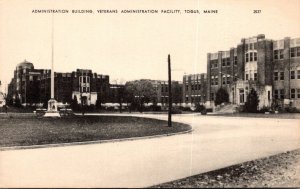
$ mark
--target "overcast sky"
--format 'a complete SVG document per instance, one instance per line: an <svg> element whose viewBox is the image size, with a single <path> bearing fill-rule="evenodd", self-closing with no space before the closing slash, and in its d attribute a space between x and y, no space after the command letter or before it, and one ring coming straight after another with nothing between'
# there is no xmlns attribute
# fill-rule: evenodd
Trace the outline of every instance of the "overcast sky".
<svg viewBox="0 0 300 189"><path fill-rule="evenodd" d="M265 33L266 38L277 40L288 36L294 38L300 38L300 0L276 1L251 0L247 1L195 0L178 1L170 0L155 0L143 1L119 0L111 1L107 0L90 1L72 0L67 1L9 0L1 0L0 5L0 80L4 83L9 83L13 75L13 71L18 63L26 60L33 63L36 69L51 69L51 40L52 14L46 13L31 13L36 9L56 9L81 10L92 9L95 14L54 14L54 63L55 71L62 72L72 72L78 68L91 69L99 74L108 74L113 84L117 78L119 83L135 79L146 78L167 80L167 55L171 53L172 67L177 70L172 71L174 80L182 80L183 74L206 73L207 53L222 50L226 50L237 45L241 39ZM119 12L124 9L180 9L182 14L123 14ZM119 14L98 14L97 9L117 9ZM199 9L201 14L185 14L184 9ZM205 9L219 10L217 14L202 14ZM255 9L262 10L259 14L252 13Z"/></svg>

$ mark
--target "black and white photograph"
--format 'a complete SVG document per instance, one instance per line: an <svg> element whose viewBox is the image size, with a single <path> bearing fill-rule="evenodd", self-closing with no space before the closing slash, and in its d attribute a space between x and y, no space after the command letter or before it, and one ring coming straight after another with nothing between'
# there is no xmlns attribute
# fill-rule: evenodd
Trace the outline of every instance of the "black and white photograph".
<svg viewBox="0 0 300 189"><path fill-rule="evenodd" d="M0 188L233 188L300 188L300 0L143 0L0 0Z"/></svg>

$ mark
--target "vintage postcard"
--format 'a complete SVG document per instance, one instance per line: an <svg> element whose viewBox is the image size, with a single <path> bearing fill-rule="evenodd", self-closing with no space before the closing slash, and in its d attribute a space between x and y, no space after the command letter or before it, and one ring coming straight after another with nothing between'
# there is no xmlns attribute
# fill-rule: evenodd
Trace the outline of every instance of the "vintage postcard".
<svg viewBox="0 0 300 189"><path fill-rule="evenodd" d="M0 188L49 187L127 188L166 187L172 188L201 187L300 187L300 0L283 1L257 0L128 0L0 0Z"/></svg>

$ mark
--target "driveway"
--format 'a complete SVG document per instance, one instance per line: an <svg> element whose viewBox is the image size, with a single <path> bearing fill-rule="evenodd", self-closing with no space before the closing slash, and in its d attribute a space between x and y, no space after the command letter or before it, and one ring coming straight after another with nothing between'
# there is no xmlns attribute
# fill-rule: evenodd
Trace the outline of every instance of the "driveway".
<svg viewBox="0 0 300 189"><path fill-rule="evenodd" d="M194 130L192 133L172 136L139 140L85 145L20 150L0 151L0 187L145 187L213 170L251 160L272 155L294 149L300 148L300 120L294 119L277 119L259 118L203 116L196 114L173 115L173 121L183 122L191 124ZM135 116L149 117L161 119L167 119L166 115L135 114Z"/></svg>

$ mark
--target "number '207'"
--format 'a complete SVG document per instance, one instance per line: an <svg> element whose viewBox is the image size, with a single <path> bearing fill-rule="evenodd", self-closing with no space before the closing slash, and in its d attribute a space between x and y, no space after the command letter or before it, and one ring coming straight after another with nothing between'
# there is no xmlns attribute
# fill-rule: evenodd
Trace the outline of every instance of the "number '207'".
<svg viewBox="0 0 300 189"><path fill-rule="evenodd" d="M253 10L253 13L261 13L261 10Z"/></svg>

